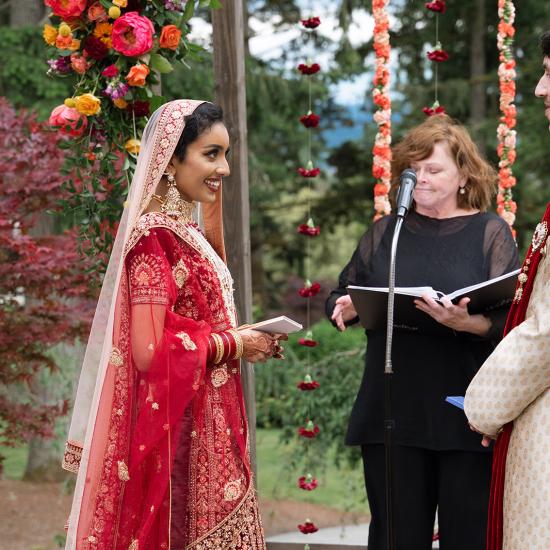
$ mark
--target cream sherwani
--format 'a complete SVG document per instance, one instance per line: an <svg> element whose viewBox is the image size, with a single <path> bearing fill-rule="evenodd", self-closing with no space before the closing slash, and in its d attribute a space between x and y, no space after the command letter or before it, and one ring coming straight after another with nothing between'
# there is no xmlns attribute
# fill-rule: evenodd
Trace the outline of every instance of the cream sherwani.
<svg viewBox="0 0 550 550"><path fill-rule="evenodd" d="M483 433L494 435L504 425L510 421L515 421L507 457L503 507L504 513L503 550L550 550L550 257L550 238L544 256L540 261L524 322L514 328L502 341L478 372L467 390L465 402L465 411L470 423Z"/></svg>

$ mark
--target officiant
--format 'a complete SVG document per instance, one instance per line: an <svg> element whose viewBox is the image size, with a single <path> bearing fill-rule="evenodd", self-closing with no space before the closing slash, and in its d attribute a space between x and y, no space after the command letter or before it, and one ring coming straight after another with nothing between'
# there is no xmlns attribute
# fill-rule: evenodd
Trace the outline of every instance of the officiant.
<svg viewBox="0 0 550 550"><path fill-rule="evenodd" d="M486 517L491 467L490 450L481 447L479 436L469 430L462 413L443 401L448 395L463 395L470 381L498 342L503 331L508 305L480 314L469 314L467 296L455 304L447 300L437 302L427 296L415 301L417 308L448 329L442 333L396 325L393 340L393 416L396 422L394 433L394 521L398 549L431 549L435 515L437 508L441 546L449 550L481 550L485 548ZM396 286L431 286L446 293L500 276L518 268L518 252L508 224L495 214L487 212L496 189L496 172L482 157L465 128L445 115L435 115L411 130L393 150L392 173L392 196L396 194L400 174L407 168L415 169L417 176L412 208L403 225L397 251ZM361 446L367 495L372 516L368 544L369 550L386 550L384 434L384 365L386 332L384 328L367 331L366 365L362 381L350 418L346 440L347 444ZM358 317L345 288L349 285L387 287L391 243L396 217L392 215L378 219L362 237L352 257L339 276L338 288L332 291L326 303L326 314L340 331L357 322Z"/></svg>

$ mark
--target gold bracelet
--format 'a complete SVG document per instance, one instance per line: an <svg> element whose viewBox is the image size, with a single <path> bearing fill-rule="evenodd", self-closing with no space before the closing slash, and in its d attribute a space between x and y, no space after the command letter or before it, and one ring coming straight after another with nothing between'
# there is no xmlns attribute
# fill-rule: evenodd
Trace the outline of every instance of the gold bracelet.
<svg viewBox="0 0 550 550"><path fill-rule="evenodd" d="M212 332L212 336L214 340L216 347L216 355L213 362L214 364L218 364L221 362L224 352L224 347L223 342L221 338L218 334Z"/></svg>
<svg viewBox="0 0 550 550"><path fill-rule="evenodd" d="M240 334L234 329L230 329L226 331L229 332L233 337L235 341L236 345L236 350L234 355L231 359L238 359L242 357L244 348L242 338Z"/></svg>

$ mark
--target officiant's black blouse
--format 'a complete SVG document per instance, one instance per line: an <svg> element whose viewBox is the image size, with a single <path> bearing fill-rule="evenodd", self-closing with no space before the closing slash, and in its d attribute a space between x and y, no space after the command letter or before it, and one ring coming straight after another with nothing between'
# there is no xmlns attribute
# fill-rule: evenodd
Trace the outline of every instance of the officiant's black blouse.
<svg viewBox="0 0 550 550"><path fill-rule="evenodd" d="M395 328L393 342L393 415L396 421L394 443L436 450L463 450L482 451L480 436L470 431L462 411L445 402L445 396L464 395L470 381L498 342L503 332L508 306L488 313L492 323L489 334L483 338L472 334L449 331L448 335L436 335ZM429 218L412 211L406 219L402 228L397 251L396 286L429 286L446 293L502 275L518 267L518 252L506 221L491 213L481 213L444 219ZM385 329L367 331L367 348L365 373L351 414L346 442L353 445L383 442ZM378 221L364 234L350 261L339 275L339 287L330 294L325 307L330 319L337 297L346 294L347 285L387 287L389 258L395 217L387 216Z"/></svg>

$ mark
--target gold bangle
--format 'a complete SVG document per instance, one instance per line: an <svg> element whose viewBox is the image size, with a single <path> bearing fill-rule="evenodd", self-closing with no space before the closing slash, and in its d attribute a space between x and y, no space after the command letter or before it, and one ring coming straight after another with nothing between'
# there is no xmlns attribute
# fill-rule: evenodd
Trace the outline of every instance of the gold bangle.
<svg viewBox="0 0 550 550"><path fill-rule="evenodd" d="M218 364L221 362L223 355L224 351L224 347L223 342L221 338L218 334L212 332L212 336L214 340L216 347L216 355L213 362L214 364Z"/></svg>
<svg viewBox="0 0 550 550"><path fill-rule="evenodd" d="M231 359L238 359L242 357L244 348L242 338L240 334L234 329L230 329L226 331L229 332L233 337L235 341L236 345L236 350L234 355Z"/></svg>

